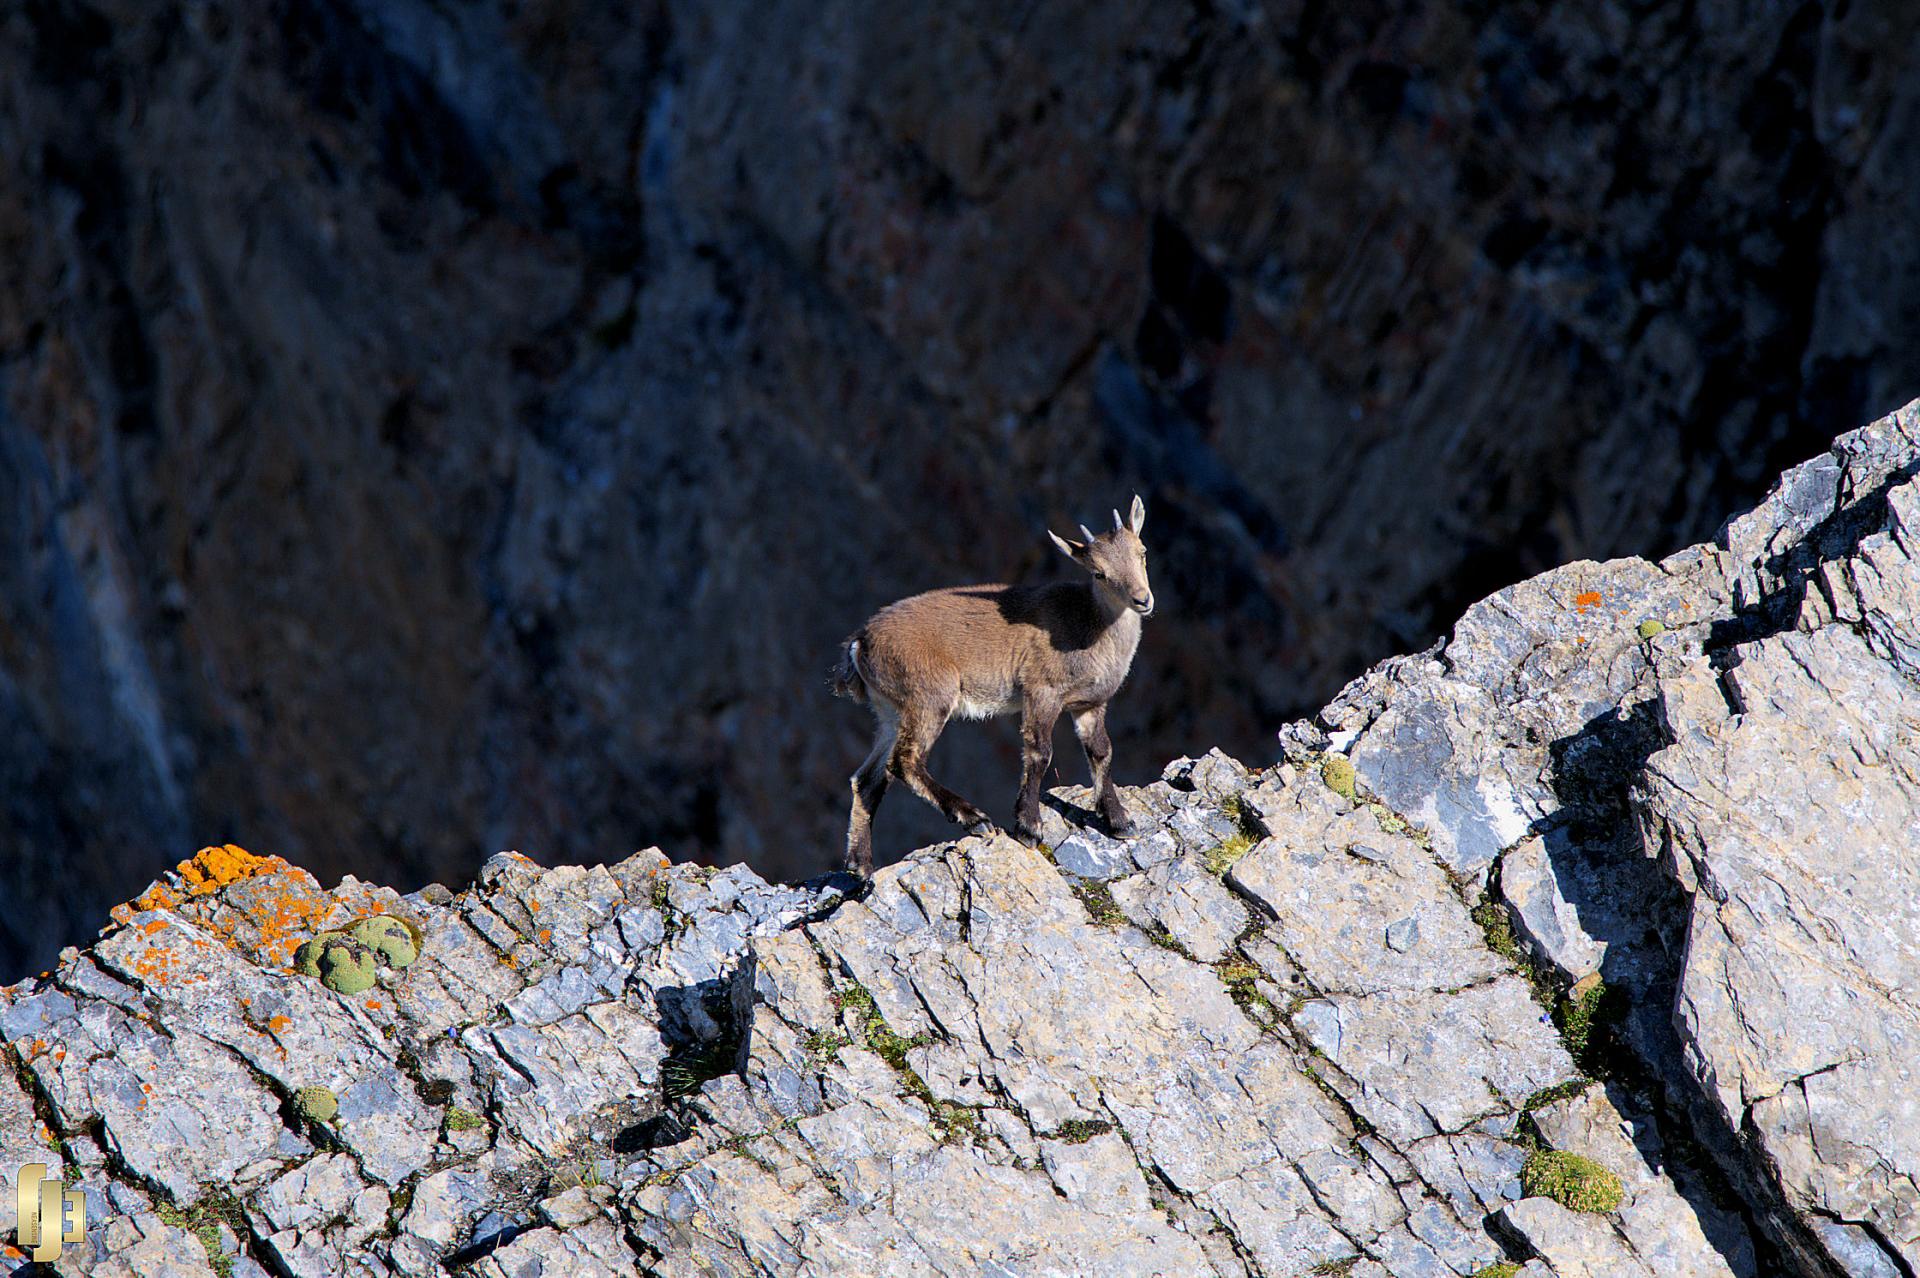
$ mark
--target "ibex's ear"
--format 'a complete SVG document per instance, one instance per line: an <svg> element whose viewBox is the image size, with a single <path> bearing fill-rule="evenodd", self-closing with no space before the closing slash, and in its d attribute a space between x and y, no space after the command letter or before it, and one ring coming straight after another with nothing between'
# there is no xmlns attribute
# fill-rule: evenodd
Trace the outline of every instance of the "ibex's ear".
<svg viewBox="0 0 1920 1278"><path fill-rule="evenodd" d="M1143 503L1140 497L1136 494L1133 499L1130 511L1130 526L1135 535L1139 535L1143 528L1145 512Z"/></svg>
<svg viewBox="0 0 1920 1278"><path fill-rule="evenodd" d="M1066 555L1077 560L1081 553L1085 550L1085 546L1066 539L1048 530L1048 534L1056 546Z"/></svg>

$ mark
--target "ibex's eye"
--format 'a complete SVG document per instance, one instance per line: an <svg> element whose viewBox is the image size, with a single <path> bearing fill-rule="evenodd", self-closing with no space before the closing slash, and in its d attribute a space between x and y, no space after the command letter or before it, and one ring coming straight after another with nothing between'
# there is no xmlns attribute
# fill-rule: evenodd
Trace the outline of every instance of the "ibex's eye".
<svg viewBox="0 0 1920 1278"><path fill-rule="evenodd" d="M1104 571L1095 570L1092 575L1098 580L1103 581L1107 580L1107 575Z"/></svg>

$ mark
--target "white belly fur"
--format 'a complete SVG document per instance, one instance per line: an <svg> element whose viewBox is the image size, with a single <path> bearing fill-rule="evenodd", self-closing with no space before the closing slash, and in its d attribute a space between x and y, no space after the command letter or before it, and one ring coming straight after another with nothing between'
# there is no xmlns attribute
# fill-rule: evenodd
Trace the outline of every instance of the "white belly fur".
<svg viewBox="0 0 1920 1278"><path fill-rule="evenodd" d="M952 714L957 717L977 720L990 718L1010 713L1017 709L1017 703L1012 700L977 699L963 693L959 698Z"/></svg>

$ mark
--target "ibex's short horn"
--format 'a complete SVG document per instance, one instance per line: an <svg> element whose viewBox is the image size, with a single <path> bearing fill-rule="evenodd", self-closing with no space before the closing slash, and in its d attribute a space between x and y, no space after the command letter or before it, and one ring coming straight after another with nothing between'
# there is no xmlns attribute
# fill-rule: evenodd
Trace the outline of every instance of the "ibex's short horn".
<svg viewBox="0 0 1920 1278"><path fill-rule="evenodd" d="M1112 512L1115 531L1123 530L1124 525L1119 510L1115 509Z"/></svg>
<svg viewBox="0 0 1920 1278"><path fill-rule="evenodd" d="M1096 536L1083 523L1079 525L1079 529L1085 541L1090 544L1096 540Z"/></svg>

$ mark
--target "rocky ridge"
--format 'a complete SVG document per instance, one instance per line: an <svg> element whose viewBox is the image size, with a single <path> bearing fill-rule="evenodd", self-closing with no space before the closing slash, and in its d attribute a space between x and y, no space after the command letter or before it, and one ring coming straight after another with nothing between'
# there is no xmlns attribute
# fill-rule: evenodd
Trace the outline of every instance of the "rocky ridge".
<svg viewBox="0 0 1920 1278"><path fill-rule="evenodd" d="M1046 535L1144 494L1160 605L1112 734L1125 778L1207 745L1266 759L1276 724L1312 711L1381 656L1425 646L1480 595L1571 559L1668 550L1703 538L1782 470L1920 387L1920 7L1898 0L1647 5L1626 0L955 4L502 0L37 0L0 6L0 811L0 900L0 981L42 969L163 868L207 840L270 847L330 883L348 873L408 888L471 880L485 851L516 846L583 863L653 840L680 859L746 860L768 879L802 879L828 868L846 774L868 747L866 715L814 699L839 641L884 602L939 585L1060 573ZM986 796L1020 766L1014 733L960 732L940 747L950 783ZM899 803L882 815L897 848L946 837L937 819Z"/></svg>
<svg viewBox="0 0 1920 1278"><path fill-rule="evenodd" d="M92 1274L782 1274L1741 1275L1902 1275L1920 1266L1911 1068L1920 931L1909 845L1920 820L1920 404L1840 439L1709 544L1661 560L1572 564L1490 596L1431 651L1383 663L1282 737L1282 759L1254 769L1214 751L1124 795L1143 833L1117 841L1086 828L1082 790L1053 793L1042 851L993 835L922 848L852 897L850 879L771 886L740 865L715 873L645 852L613 866L547 868L504 852L466 890L401 893L349 879L330 891L281 859L210 847L121 908L96 943L0 994L0 1164L52 1162L87 1195L89 1232L57 1268ZM298 945L379 914L410 924L365 989L347 995L293 966Z"/></svg>

